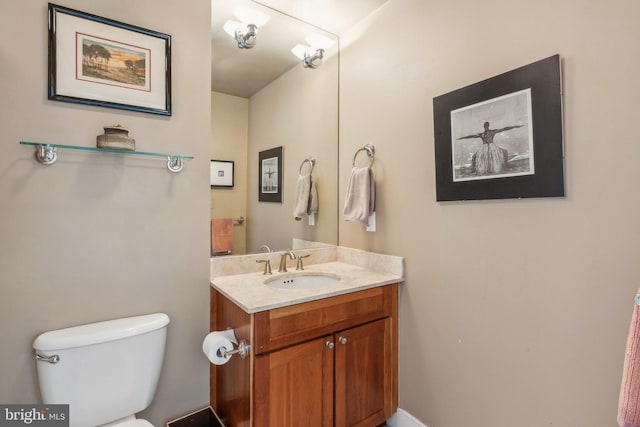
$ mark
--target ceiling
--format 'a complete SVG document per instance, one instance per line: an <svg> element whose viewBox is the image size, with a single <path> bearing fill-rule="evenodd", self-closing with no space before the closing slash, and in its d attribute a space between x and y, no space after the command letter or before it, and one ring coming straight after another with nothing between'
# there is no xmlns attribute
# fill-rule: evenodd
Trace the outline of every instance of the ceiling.
<svg viewBox="0 0 640 427"><path fill-rule="evenodd" d="M248 98L285 72L295 66L302 66L300 62L291 52L291 47L303 42L310 32L318 33L335 39L388 0L233 0L212 0L212 90L240 97ZM256 47L249 49L239 49L234 39L223 30L224 24L231 19L238 20L233 11L244 4L271 16L269 21L258 30ZM327 50L327 56L334 54L338 48L337 42L333 47Z"/></svg>
<svg viewBox="0 0 640 427"><path fill-rule="evenodd" d="M387 0L258 0L258 2L296 18L335 34L340 35L349 29L372 12L384 4Z"/></svg>

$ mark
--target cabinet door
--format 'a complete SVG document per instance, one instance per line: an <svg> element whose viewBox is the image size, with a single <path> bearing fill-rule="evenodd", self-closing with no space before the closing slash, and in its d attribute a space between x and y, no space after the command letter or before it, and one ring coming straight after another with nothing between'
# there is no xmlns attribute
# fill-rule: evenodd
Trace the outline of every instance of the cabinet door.
<svg viewBox="0 0 640 427"><path fill-rule="evenodd" d="M254 427L329 427L333 425L333 346L332 335L255 357L254 408Z"/></svg>
<svg viewBox="0 0 640 427"><path fill-rule="evenodd" d="M392 393L393 383L391 329L391 318L386 318L335 334L335 427L369 427L383 424L392 414Z"/></svg>

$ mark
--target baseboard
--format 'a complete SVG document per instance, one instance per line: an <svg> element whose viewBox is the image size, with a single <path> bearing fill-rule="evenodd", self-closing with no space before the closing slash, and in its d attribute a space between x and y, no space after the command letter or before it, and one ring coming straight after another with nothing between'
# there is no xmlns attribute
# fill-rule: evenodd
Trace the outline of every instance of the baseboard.
<svg viewBox="0 0 640 427"><path fill-rule="evenodd" d="M428 427L422 423L414 417L407 412L401 409L397 409L399 410L387 421L387 427Z"/></svg>

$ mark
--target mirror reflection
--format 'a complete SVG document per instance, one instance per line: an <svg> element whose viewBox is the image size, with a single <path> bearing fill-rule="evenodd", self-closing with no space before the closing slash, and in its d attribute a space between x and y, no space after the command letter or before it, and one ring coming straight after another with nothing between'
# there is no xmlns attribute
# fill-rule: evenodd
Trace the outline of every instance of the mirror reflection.
<svg viewBox="0 0 640 427"><path fill-rule="evenodd" d="M233 163L233 187L211 187L212 251L216 255L254 253L264 249L264 245L275 251L294 247L294 239L319 244L337 244L338 222L337 170L338 166L338 36L251 0L212 0L212 92L211 96L212 126L211 157L213 174L229 174L228 170L217 171L215 165ZM268 153L282 146L281 181L264 188L260 158ZM311 197L308 203L317 207L317 213L310 215L313 209L300 209L307 201L306 197ZM279 192L280 198L265 197L264 191ZM312 183L316 193L310 191Z"/></svg>

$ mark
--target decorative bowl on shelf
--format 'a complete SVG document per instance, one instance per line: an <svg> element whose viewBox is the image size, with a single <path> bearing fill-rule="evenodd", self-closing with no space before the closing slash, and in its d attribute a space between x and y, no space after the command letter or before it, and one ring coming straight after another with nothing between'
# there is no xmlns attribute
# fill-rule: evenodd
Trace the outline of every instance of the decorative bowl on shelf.
<svg viewBox="0 0 640 427"><path fill-rule="evenodd" d="M104 129L105 133L97 136L97 147L102 148L135 151L135 140L128 136L129 130L121 125L120 124L112 126L105 126Z"/></svg>

